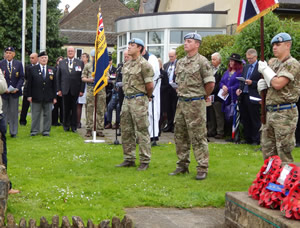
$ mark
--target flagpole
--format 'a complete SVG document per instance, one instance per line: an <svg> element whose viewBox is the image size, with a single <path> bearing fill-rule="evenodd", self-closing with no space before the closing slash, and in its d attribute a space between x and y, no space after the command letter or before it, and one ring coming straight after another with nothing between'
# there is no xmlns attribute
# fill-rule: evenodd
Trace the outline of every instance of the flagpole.
<svg viewBox="0 0 300 228"><path fill-rule="evenodd" d="M261 120L262 124L266 124L266 107L265 109L266 95L267 91L266 90L262 90L264 91L261 91ZM263 61L265 60L264 55L264 17L261 17L260 20L260 33L261 51L261 61ZM262 78L263 78L262 74L261 77Z"/></svg>
<svg viewBox="0 0 300 228"><path fill-rule="evenodd" d="M93 134L93 140L96 140L96 126L97 116L96 118L97 114L97 93L94 97L94 116L93 120L94 119Z"/></svg>

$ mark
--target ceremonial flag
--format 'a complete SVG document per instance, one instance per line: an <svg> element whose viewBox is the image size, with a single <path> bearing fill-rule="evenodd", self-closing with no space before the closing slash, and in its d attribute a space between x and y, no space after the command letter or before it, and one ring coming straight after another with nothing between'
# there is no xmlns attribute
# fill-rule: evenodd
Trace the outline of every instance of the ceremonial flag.
<svg viewBox="0 0 300 228"><path fill-rule="evenodd" d="M240 5L238 18L237 29L238 33L240 31L248 25L253 22L267 14L269 12L279 7L279 0L240 0Z"/></svg>
<svg viewBox="0 0 300 228"><path fill-rule="evenodd" d="M107 72L109 69L109 58L107 48L106 37L105 39L103 20L100 9L98 15L97 31L95 43L95 63L93 75L95 79L94 82L94 96L102 89L107 85Z"/></svg>

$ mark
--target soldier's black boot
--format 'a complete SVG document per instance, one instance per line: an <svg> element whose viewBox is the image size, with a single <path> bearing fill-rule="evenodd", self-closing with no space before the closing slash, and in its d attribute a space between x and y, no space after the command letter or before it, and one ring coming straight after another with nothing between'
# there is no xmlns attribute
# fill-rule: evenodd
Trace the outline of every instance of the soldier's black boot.
<svg viewBox="0 0 300 228"><path fill-rule="evenodd" d="M136 165L134 161L129 161L125 160L125 161L118 165L115 166L117 167L135 167Z"/></svg>
<svg viewBox="0 0 300 228"><path fill-rule="evenodd" d="M196 180L202 180L206 179L207 175L207 172L199 171L197 171Z"/></svg>
<svg viewBox="0 0 300 228"><path fill-rule="evenodd" d="M177 167L179 168L175 168L177 169L171 173L169 173L169 175L174 176L175 175L189 173L189 171L188 167Z"/></svg>
<svg viewBox="0 0 300 228"><path fill-rule="evenodd" d="M140 171L144 171L148 169L149 168L149 164L147 163L141 163L137 170Z"/></svg>

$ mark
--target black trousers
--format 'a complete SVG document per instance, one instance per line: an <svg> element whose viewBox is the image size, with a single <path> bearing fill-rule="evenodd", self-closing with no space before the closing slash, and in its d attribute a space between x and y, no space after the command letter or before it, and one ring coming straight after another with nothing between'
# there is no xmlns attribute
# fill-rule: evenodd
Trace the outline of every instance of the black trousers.
<svg viewBox="0 0 300 228"><path fill-rule="evenodd" d="M20 121L19 119L20 124L25 124L26 126L27 122L26 118L27 116L28 110L30 106L30 102L27 99L28 97L24 95L23 98L22 104L22 108L20 116Z"/></svg>
<svg viewBox="0 0 300 228"><path fill-rule="evenodd" d="M248 93L242 93L241 96L240 108L241 120L242 125L243 123L244 129L244 136L247 143L260 143L260 134L259 130L261 126L260 113L260 104L257 104L250 101Z"/></svg>
<svg viewBox="0 0 300 228"><path fill-rule="evenodd" d="M67 95L63 95L62 100L63 98L63 126L65 129L69 129L71 127L72 130L76 130L77 128L77 105L78 95L76 96L71 95L70 91Z"/></svg>
<svg viewBox="0 0 300 228"><path fill-rule="evenodd" d="M53 109L52 112L52 125L58 125L59 121L61 123L63 123L63 106L62 97L58 96L55 98L57 99L57 103L55 104ZM59 119L60 121L57 120Z"/></svg>
<svg viewBox="0 0 300 228"><path fill-rule="evenodd" d="M166 109L166 110L168 122L167 126L170 127L174 127L174 119L176 111L177 103L178 99L177 94L174 88L169 88L167 93L166 103L165 101Z"/></svg>

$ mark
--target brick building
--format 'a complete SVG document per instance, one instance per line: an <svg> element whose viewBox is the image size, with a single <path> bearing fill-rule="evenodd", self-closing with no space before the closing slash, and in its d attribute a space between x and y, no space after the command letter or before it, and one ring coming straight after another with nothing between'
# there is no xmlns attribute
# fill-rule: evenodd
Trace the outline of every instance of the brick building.
<svg viewBox="0 0 300 228"><path fill-rule="evenodd" d="M117 35L115 31L115 21L118 17L125 16L131 16L136 14L134 13L118 0L98 0L94 2L90 0L83 0L80 4L69 13L65 14L59 24L60 28L60 35L68 38L68 44L65 45L65 48L69 46L74 46L76 49L76 57L80 57L83 52L89 53L94 48L94 44L96 35L97 21L97 15L100 7L101 7L102 17L103 15L104 26L108 47L108 51L111 52L114 50L114 46L117 45Z"/></svg>

